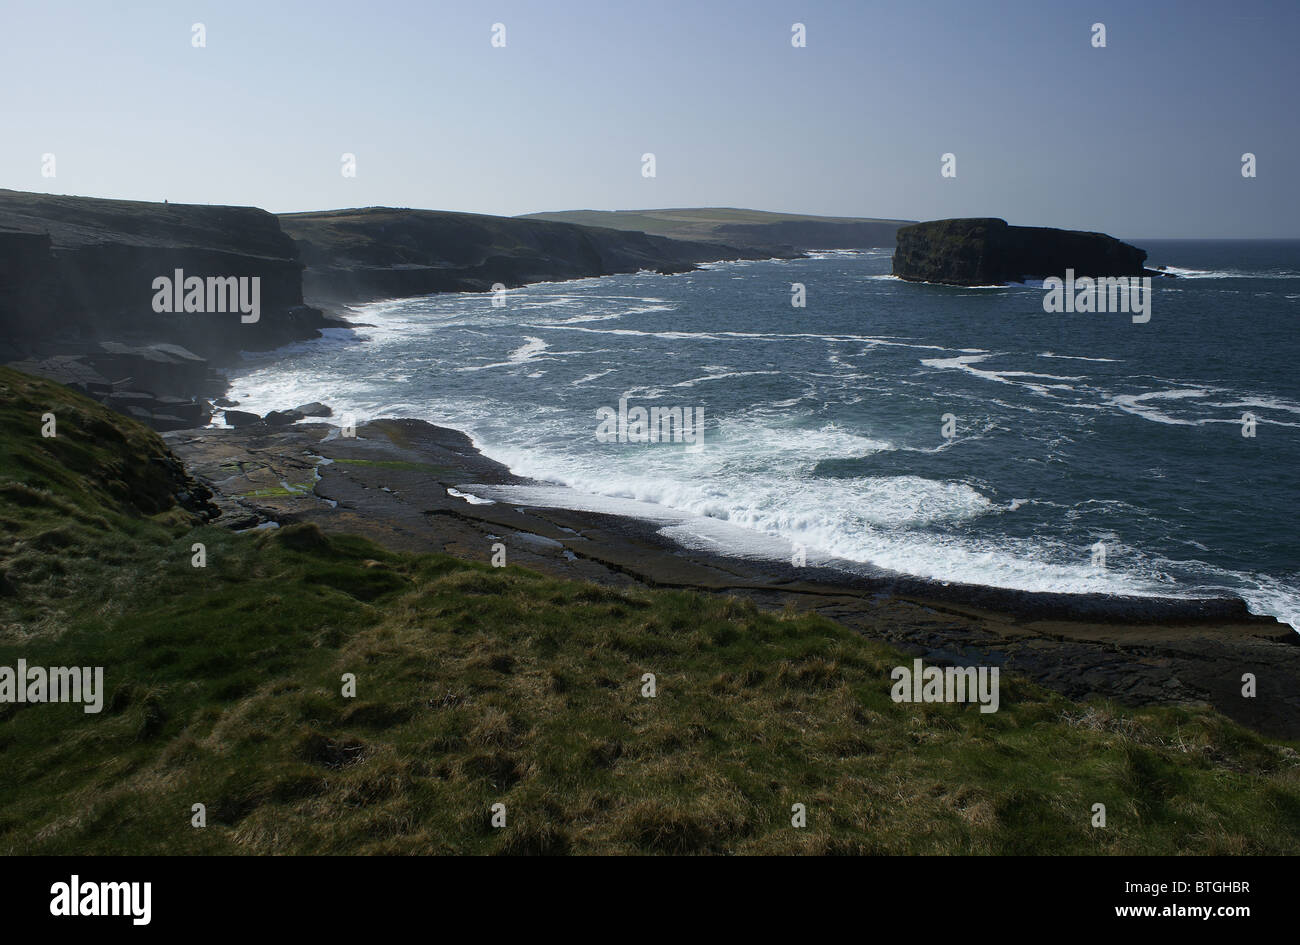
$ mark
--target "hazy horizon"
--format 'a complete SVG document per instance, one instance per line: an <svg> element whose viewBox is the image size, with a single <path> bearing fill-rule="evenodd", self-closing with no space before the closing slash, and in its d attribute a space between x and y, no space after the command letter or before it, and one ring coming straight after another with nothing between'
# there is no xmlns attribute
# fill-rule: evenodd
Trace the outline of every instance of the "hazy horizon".
<svg viewBox="0 0 1300 945"><path fill-rule="evenodd" d="M389 206L514 216L536 212L731 207L810 215L903 219L996 216L1015 224L1101 231L1136 239L1297 238L1300 188L1286 161L1300 149L1300 128L1286 119L1297 74L1292 45L1300 18L1295 5L1245 1L1223 16L1210 3L1156 3L1136 12L1114 2L1068 3L1049 10L1018 0L984 8L948 1L903 9L828 3L668 3L649 10L573 2L542 9L516 2L431 8L417 3L225 4L219 9L179 9L154 1L121 12L87 4L6 3L0 72L6 89L6 148L0 151L0 185L14 190L122 199L258 206L277 213ZM956 177L940 176L943 154L955 154ZM1093 23L1106 25L1106 48L1092 46ZM1246 152L1256 155L1257 177L1241 176ZM794 23L805 24L806 47L791 46ZM355 155L356 177L341 174L344 154ZM641 175L645 153L655 154L655 177ZM492 46L494 24L505 25L505 47ZM203 23L205 46L194 46L194 23Z"/></svg>

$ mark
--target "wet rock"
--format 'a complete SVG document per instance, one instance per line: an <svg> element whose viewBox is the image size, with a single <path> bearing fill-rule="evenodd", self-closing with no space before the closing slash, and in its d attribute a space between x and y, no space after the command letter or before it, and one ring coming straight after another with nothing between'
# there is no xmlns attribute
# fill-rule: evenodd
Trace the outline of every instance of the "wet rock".
<svg viewBox="0 0 1300 945"><path fill-rule="evenodd" d="M158 413L179 418L192 427L201 426L207 422L211 415L210 411L205 402L172 397L161 397L157 399L160 406Z"/></svg>
<svg viewBox="0 0 1300 945"><path fill-rule="evenodd" d="M272 426L286 426L295 423L299 420L303 419L305 415L301 412L295 409L284 411L271 411L263 417L264 422Z"/></svg>
<svg viewBox="0 0 1300 945"><path fill-rule="evenodd" d="M674 262L662 264L654 269L656 273L662 275L668 275L681 274L698 271L701 267L693 263L687 262Z"/></svg>
<svg viewBox="0 0 1300 945"><path fill-rule="evenodd" d="M171 415L154 413L147 422L154 430L161 432L193 428L195 424L185 419Z"/></svg>
<svg viewBox="0 0 1300 945"><path fill-rule="evenodd" d="M226 410L224 413L225 422L232 427L242 427L257 424L262 422L262 418L257 414L249 412L237 410Z"/></svg>
<svg viewBox="0 0 1300 945"><path fill-rule="evenodd" d="M221 379L205 359L180 345L159 343L150 345L134 346L116 342L103 342L93 351L83 356L84 362L113 382L128 381L137 390L146 390L169 395L187 395L200 390L218 391L222 385Z"/></svg>

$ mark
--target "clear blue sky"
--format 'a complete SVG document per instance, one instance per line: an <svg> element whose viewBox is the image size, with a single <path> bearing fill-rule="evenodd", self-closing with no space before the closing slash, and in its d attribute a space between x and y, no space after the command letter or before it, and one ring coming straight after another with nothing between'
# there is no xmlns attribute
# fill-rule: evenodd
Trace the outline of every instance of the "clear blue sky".
<svg viewBox="0 0 1300 945"><path fill-rule="evenodd" d="M913 219L996 214L1015 223L1101 230L1128 237L1300 237L1300 127L1295 104L1300 68L1300 4L1294 0L1023 2L761 2L624 2L620 0L438 3L367 0L297 2L24 2L0 1L0 186L22 190L182 202L248 204L280 212L383 204L509 214L558 209L724 206ZM1239 162L1244 151L1257 154L1258 178L1242 179ZM656 153L657 178L640 176L642 153ZM957 157L956 179L938 173L944 151ZM339 173L344 151L358 156L355 179ZM789 43L795 21L807 24L807 48ZM1089 44L1094 21L1107 27L1106 49ZM190 45L194 22L206 25L207 48ZM495 22L506 24L506 48L488 42ZM57 178L40 176L44 153L55 154Z"/></svg>

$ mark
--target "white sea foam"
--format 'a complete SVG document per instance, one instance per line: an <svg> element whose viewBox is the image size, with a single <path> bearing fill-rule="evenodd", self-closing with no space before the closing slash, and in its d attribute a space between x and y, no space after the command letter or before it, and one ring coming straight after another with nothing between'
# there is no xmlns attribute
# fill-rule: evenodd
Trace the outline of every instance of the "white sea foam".
<svg viewBox="0 0 1300 945"><path fill-rule="evenodd" d="M1039 357L1057 359L1062 359L1086 361L1093 362L1120 363L1117 359L1093 357L1062 355L1050 351L1039 354Z"/></svg>
<svg viewBox="0 0 1300 945"><path fill-rule="evenodd" d="M1288 270L1266 270L1252 271L1236 269L1218 270L1206 270L1173 266L1165 266L1162 270L1183 279L1293 279L1300 278L1300 272Z"/></svg>
<svg viewBox="0 0 1300 945"><path fill-rule="evenodd" d="M1062 593L1098 593L1152 596L1175 594L1175 589L1114 570L1093 569L1086 548L1071 549L1079 564L1046 562L1041 547L1027 545L1017 554L996 546L919 533L861 526L850 533L843 528L842 509L812 501L798 502L799 492L768 496L726 516L679 509L661 500L679 501L679 496L625 482L621 491L655 497L661 502L628 495L605 495L552 486L473 486L475 491L509 505L559 507L635 517L660 526L661 533L686 546L733 556L788 560L797 546L806 549L809 564L849 562L943 582L958 582L1032 591ZM876 518L891 520L913 517L919 500L944 492L959 497L958 504L986 505L978 494L950 484L918 484L894 482L877 483L876 501L891 493L884 506L898 500L902 505ZM856 498L872 503L870 487Z"/></svg>
<svg viewBox="0 0 1300 945"><path fill-rule="evenodd" d="M462 499L470 504L477 505L487 505L494 504L493 500L481 497L475 494L458 490L449 486L446 490L447 494L453 497Z"/></svg>
<svg viewBox="0 0 1300 945"><path fill-rule="evenodd" d="M517 348L507 356L507 360L480 365L462 367L457 370L465 372L479 371L499 367L511 367L520 365L531 361L548 348L548 343L536 337L526 336L526 343Z"/></svg>

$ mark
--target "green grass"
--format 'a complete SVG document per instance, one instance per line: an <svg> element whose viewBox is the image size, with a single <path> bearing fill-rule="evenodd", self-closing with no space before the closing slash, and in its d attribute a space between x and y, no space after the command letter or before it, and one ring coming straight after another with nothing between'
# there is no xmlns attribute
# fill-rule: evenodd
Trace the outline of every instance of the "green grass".
<svg viewBox="0 0 1300 945"><path fill-rule="evenodd" d="M312 491L316 480L307 480L301 483L270 487L241 494L241 498L259 498L302 495Z"/></svg>
<svg viewBox="0 0 1300 945"><path fill-rule="evenodd" d="M0 601L0 665L103 665L108 695L102 715L87 715L76 705L0 705L0 851L10 853L1291 853L1300 848L1300 768L1293 748L1258 736L1210 711L1080 705L1020 680L1003 677L1000 712L981 715L974 706L894 704L888 670L911 660L823 618L761 612L747 602L680 592L617 590L437 555L394 554L358 538L325 536L309 525L243 535L187 524L174 508L147 514L131 502L59 491L93 469L18 490L11 476L73 446L31 438L24 423L44 389L15 393L9 374L0 374L5 451L0 458L0 516L8 537L0 555L11 589ZM73 401L85 417L60 420L60 435L76 440L97 420L123 427L118 447L101 438L95 449L159 450L156 437L125 420ZM190 546L206 544L208 568L191 568ZM189 826L194 803L207 805L207 828ZM789 825L794 803L807 805L807 828ZM490 807L506 804L507 827L490 826ZM1107 827L1091 827L1092 804L1106 804ZM658 696L642 697L642 674L657 675ZM357 676L356 698L340 694L345 672Z"/></svg>
<svg viewBox="0 0 1300 945"><path fill-rule="evenodd" d="M796 222L840 224L863 223L905 223L910 222L877 218L833 217L733 208L673 208L661 209L607 211L585 210L558 211L527 214L523 218L641 232L670 238L692 240L727 239L716 231L717 227L730 224L759 225Z"/></svg>

